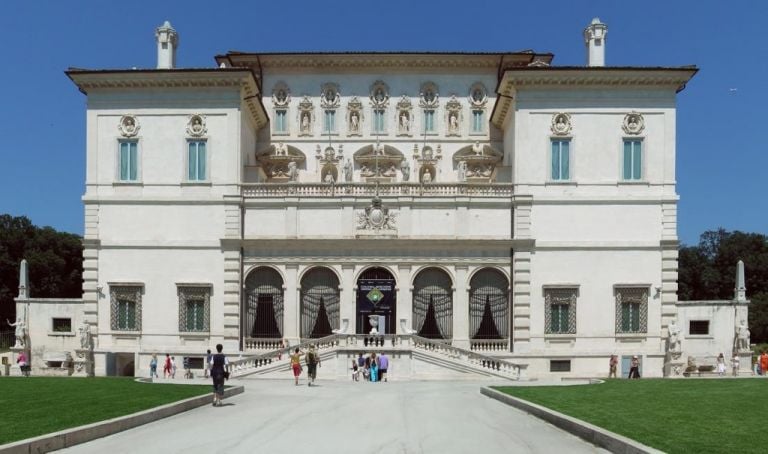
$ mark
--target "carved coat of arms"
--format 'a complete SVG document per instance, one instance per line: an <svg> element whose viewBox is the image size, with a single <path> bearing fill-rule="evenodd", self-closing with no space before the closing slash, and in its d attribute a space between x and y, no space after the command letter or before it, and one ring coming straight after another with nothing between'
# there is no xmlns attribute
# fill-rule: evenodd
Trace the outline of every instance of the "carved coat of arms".
<svg viewBox="0 0 768 454"><path fill-rule="evenodd" d="M357 226L358 230L395 230L395 219L396 213L390 213L389 208L383 207L381 199L376 196L372 201L371 205L365 208L364 212L358 213Z"/></svg>

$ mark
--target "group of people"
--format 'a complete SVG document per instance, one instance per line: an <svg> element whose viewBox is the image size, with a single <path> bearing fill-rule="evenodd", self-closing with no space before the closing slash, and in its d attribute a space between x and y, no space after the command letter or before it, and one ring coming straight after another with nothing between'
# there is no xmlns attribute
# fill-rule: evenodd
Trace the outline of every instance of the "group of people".
<svg viewBox="0 0 768 454"><path fill-rule="evenodd" d="M638 356L634 355L631 360L630 364L630 368L627 379L640 379L640 362ZM609 378L617 378L617 372L619 360L616 354L610 356L609 363Z"/></svg>
<svg viewBox="0 0 768 454"><path fill-rule="evenodd" d="M303 371L301 363L301 358L304 357L308 375L307 382L307 386L313 386L317 373L317 369L321 364L320 357L313 343L311 344L307 352L303 352L297 346L290 356L290 365L295 381L295 386L298 386L299 382L299 377Z"/></svg>
<svg viewBox="0 0 768 454"><path fill-rule="evenodd" d="M166 353L163 363L163 372L164 378L175 378L177 367L175 358ZM150 363L150 378L159 378L157 370L158 366L158 362L157 355L153 353Z"/></svg>
<svg viewBox="0 0 768 454"><path fill-rule="evenodd" d="M375 353L365 356L361 352L358 358L352 360L352 379L359 382L361 373L364 380L373 382L382 381L386 382L389 365L389 357L383 352L378 355Z"/></svg>

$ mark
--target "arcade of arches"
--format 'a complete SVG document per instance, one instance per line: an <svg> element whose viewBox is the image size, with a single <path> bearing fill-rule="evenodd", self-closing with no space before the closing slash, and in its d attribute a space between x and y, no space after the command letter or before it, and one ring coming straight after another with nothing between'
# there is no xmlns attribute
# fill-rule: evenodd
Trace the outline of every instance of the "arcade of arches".
<svg viewBox="0 0 768 454"><path fill-rule="evenodd" d="M436 266L412 267L398 267L396 272L386 266L306 266L300 270L298 266L261 266L248 269L244 282L242 334L245 339L307 339L324 337L339 332L350 334L369 334L374 323L379 334L402 334L411 333L428 338L460 343L485 340L509 340L511 299L509 279L503 270L489 266L443 268Z"/></svg>

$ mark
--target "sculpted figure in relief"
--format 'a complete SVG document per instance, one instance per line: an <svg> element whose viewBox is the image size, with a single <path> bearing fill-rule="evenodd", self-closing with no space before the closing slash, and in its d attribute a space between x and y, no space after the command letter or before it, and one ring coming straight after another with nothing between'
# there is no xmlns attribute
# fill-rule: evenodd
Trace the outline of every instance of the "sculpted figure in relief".
<svg viewBox="0 0 768 454"><path fill-rule="evenodd" d="M399 124L401 133L406 133L410 132L410 121L406 112L404 110L400 115L400 120Z"/></svg>
<svg viewBox="0 0 768 454"><path fill-rule="evenodd" d="M472 149L475 154L475 155L482 156L483 154L483 147L484 146L480 145L479 141L476 141L472 148Z"/></svg>
<svg viewBox="0 0 768 454"><path fill-rule="evenodd" d="M343 169L344 177L345 182L350 182L352 181L353 173L353 169L351 161L347 160L344 165Z"/></svg>
<svg viewBox="0 0 768 454"><path fill-rule="evenodd" d="M450 132L454 133L458 131L458 121L457 114L455 113L451 113L449 117L449 128Z"/></svg>
<svg viewBox="0 0 768 454"><path fill-rule="evenodd" d="M680 329L677 325L675 320L672 320L668 328L669 334L669 352L680 352Z"/></svg>
<svg viewBox="0 0 768 454"><path fill-rule="evenodd" d="M81 349L86 349L90 348L91 338L91 334L90 325L84 321L83 322L78 330L80 333L80 343Z"/></svg>
<svg viewBox="0 0 768 454"><path fill-rule="evenodd" d="M460 161L458 164L457 168L458 174L458 182L462 182L466 181L467 165L466 161Z"/></svg>
<svg viewBox="0 0 768 454"><path fill-rule="evenodd" d="M309 133L310 131L310 114L307 112L303 113L302 114L301 125L301 129L302 133Z"/></svg>
<svg viewBox="0 0 768 454"><path fill-rule="evenodd" d="M407 160L404 160L401 165L402 179L402 181L406 182L409 181L410 173L410 166Z"/></svg>
<svg viewBox="0 0 768 454"><path fill-rule="evenodd" d="M742 351L746 351L750 349L750 331L746 325L745 321L742 319L739 324L736 328L736 349Z"/></svg>
<svg viewBox="0 0 768 454"><path fill-rule="evenodd" d="M7 320L6 321L9 326L15 327L15 347L25 347L26 329L26 325L23 319L19 317L14 324Z"/></svg>
<svg viewBox="0 0 768 454"><path fill-rule="evenodd" d="M355 132L359 131L359 117L356 111L350 114L350 131Z"/></svg>
<svg viewBox="0 0 768 454"><path fill-rule="evenodd" d="M292 161L288 163L288 173L287 175L289 179L289 181L297 181L298 171L297 167L297 163L294 161Z"/></svg>
<svg viewBox="0 0 768 454"><path fill-rule="evenodd" d="M430 169L425 169L425 170L422 176L422 183L430 183L432 180L432 176L429 170Z"/></svg>

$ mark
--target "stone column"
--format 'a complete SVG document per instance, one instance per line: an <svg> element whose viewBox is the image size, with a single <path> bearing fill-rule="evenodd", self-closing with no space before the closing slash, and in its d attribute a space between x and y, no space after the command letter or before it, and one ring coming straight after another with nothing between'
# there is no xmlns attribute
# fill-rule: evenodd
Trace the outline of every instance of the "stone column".
<svg viewBox="0 0 768 454"><path fill-rule="evenodd" d="M513 264L513 305L512 312L513 322L512 326L513 352L526 353L530 351L530 347L531 329L530 324L531 302L531 253L527 251L516 251Z"/></svg>
<svg viewBox="0 0 768 454"><path fill-rule="evenodd" d="M283 336L290 345L299 343L300 332L299 329L299 285L297 281L298 269L298 264L286 264L285 269L284 298L284 319Z"/></svg>
<svg viewBox="0 0 768 454"><path fill-rule="evenodd" d="M398 319L396 324L397 334L408 334L402 332L400 320L407 319L406 327L412 328L412 313L413 309L411 277L412 266L409 264L399 264L397 268L398 275L397 284L397 295L396 314Z"/></svg>
<svg viewBox="0 0 768 454"><path fill-rule="evenodd" d="M340 329L344 327L344 319L347 319L349 323L346 334L356 333L356 283L354 280L355 264L342 264L342 277L340 297L341 301L340 315L341 321Z"/></svg>
<svg viewBox="0 0 768 454"><path fill-rule="evenodd" d="M454 294L453 305L453 340L452 345L460 348L469 349L469 291L466 280L467 280L468 268L466 265L455 265L455 280L453 294Z"/></svg>

